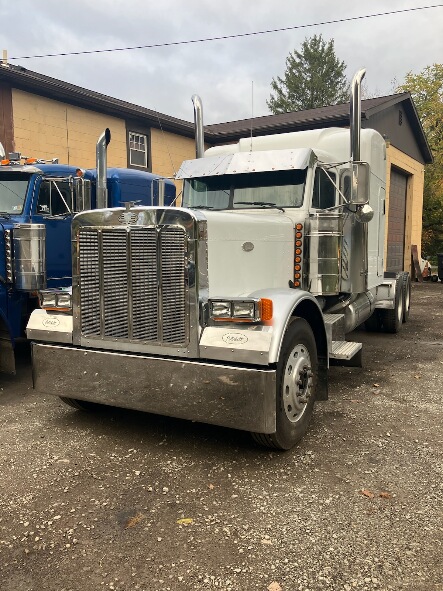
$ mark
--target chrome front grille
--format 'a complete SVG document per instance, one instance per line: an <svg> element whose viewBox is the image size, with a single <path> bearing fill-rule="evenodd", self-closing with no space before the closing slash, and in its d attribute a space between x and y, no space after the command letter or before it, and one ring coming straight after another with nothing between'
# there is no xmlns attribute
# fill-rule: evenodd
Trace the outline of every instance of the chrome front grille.
<svg viewBox="0 0 443 591"><path fill-rule="evenodd" d="M81 331L83 336L108 340L123 340L153 344L186 345L189 340L188 319L187 252L186 232L181 227L165 226L160 228L131 226L118 228L87 228L79 230L79 268Z"/></svg>

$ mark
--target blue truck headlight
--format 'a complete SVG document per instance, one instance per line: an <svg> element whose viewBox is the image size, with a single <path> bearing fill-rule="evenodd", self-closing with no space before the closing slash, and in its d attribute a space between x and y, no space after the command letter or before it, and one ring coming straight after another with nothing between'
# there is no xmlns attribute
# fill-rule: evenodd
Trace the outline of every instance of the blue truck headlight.
<svg viewBox="0 0 443 591"><path fill-rule="evenodd" d="M39 297L40 307L43 309L57 311L70 311L72 308L72 296L70 290L58 289L48 289L39 291Z"/></svg>

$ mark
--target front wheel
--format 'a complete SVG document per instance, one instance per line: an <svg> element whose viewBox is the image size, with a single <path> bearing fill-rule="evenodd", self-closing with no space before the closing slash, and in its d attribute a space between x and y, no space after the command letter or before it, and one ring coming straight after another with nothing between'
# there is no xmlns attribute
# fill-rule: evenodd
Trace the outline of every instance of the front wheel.
<svg viewBox="0 0 443 591"><path fill-rule="evenodd" d="M312 330L306 320L296 317L290 325L284 338L277 369L276 390L276 431L272 434L252 433L254 440L261 445L281 450L288 450L301 440L308 428L314 407L318 364L316 343Z"/></svg>

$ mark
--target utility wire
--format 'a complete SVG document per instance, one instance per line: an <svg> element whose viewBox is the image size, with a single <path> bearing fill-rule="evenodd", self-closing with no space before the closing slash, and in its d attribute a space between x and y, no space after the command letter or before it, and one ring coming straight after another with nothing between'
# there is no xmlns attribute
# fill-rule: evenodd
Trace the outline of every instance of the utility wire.
<svg viewBox="0 0 443 591"><path fill-rule="evenodd" d="M255 32L245 33L198 39L137 46L118 48L94 50L48 54L25 56L17 56L8 58L8 60L15 60L66 56L95 54L108 52L125 51L141 49L148 49L174 46L223 40L254 36L306 28L353 21L377 17L430 9L443 7L443 4L434 5L419 7L396 10L392 11L352 17L302 25L267 30Z"/></svg>

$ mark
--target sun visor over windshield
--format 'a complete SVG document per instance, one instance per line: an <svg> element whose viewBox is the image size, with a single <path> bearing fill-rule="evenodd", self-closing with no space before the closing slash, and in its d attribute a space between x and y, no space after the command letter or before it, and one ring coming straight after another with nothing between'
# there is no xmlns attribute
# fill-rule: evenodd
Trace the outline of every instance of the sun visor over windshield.
<svg viewBox="0 0 443 591"><path fill-rule="evenodd" d="M184 161L181 166L176 176L177 179L193 178L224 175L285 170L303 170L310 164L315 156L312 149L306 148L291 150L260 151L252 152L244 152L201 158L193 160Z"/></svg>

